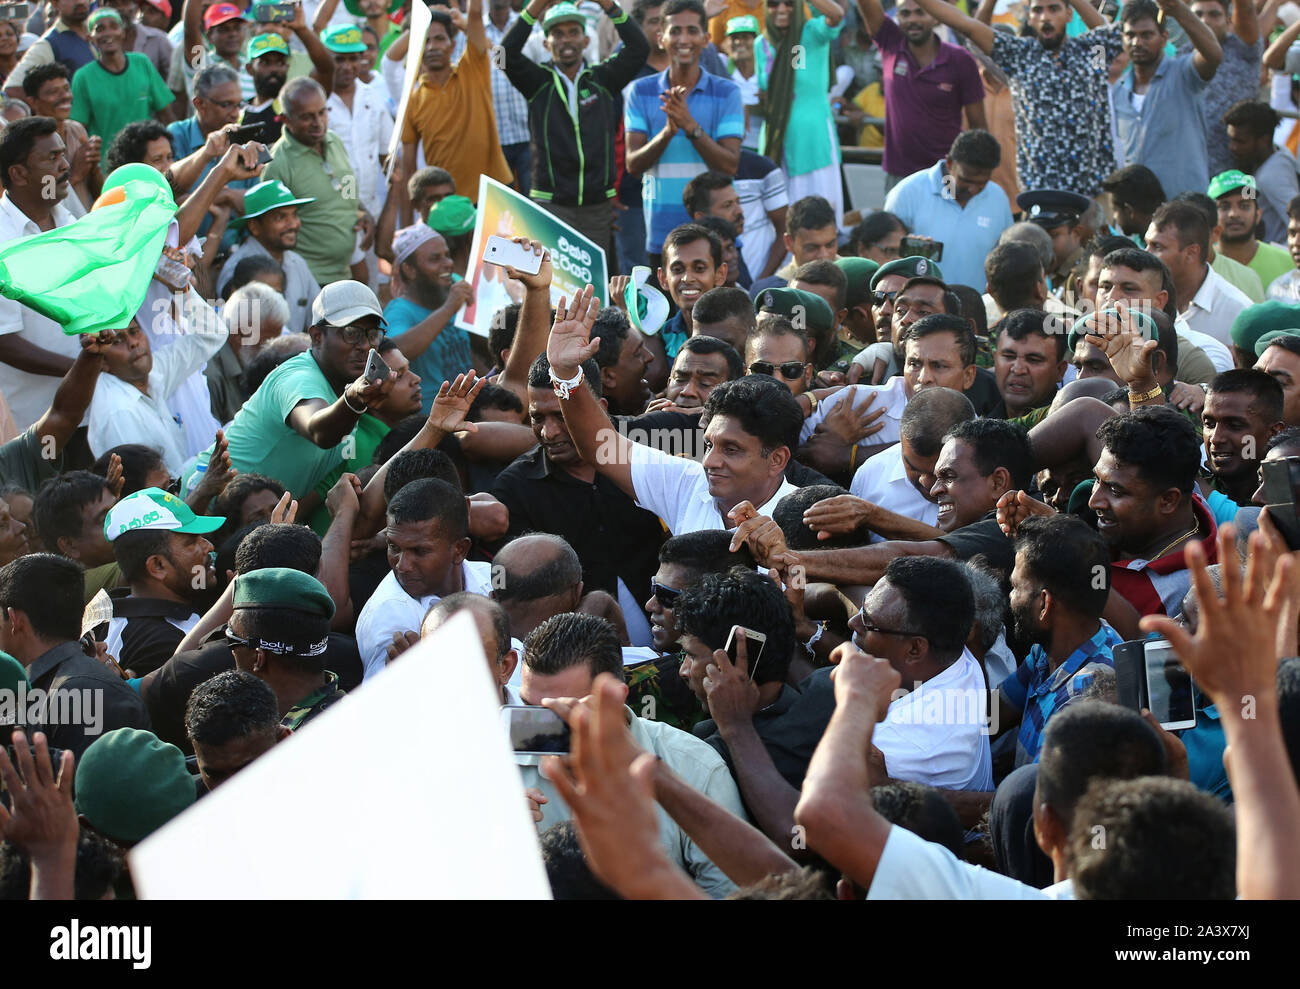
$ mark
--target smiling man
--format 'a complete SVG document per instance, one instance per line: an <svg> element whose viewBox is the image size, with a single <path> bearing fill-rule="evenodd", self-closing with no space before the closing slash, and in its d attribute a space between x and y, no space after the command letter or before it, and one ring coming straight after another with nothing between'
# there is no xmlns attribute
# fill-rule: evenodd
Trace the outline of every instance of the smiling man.
<svg viewBox="0 0 1300 989"><path fill-rule="evenodd" d="M662 239L662 265L658 270L659 284L666 286L667 293L679 310L658 333L668 360L673 360L685 339L694 334L693 311L695 303L705 292L724 285L726 281L726 268L722 258L722 245L716 234L697 224L687 223L673 229Z"/></svg>
<svg viewBox="0 0 1300 989"><path fill-rule="evenodd" d="M1263 217L1261 196L1254 177L1232 169L1215 176L1208 189L1208 194L1217 204L1220 234L1214 250L1248 267L1259 275L1262 285L1268 286L1294 268L1287 250L1277 244L1259 240L1255 235ZM1265 241L1281 241L1285 235L1287 218L1279 209L1278 214L1265 222Z"/></svg>
<svg viewBox="0 0 1300 989"><path fill-rule="evenodd" d="M1285 428L1282 385L1264 370L1234 369L1218 375L1210 384L1201 418L1204 444L1212 477L1211 486L1240 506L1249 504L1257 484L1258 465L1267 449L1268 440Z"/></svg>

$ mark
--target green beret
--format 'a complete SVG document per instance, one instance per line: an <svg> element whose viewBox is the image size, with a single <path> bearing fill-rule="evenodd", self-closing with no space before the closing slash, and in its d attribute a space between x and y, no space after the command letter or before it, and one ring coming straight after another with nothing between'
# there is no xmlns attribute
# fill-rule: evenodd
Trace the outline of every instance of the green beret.
<svg viewBox="0 0 1300 989"><path fill-rule="evenodd" d="M312 576L291 568L275 567L255 570L235 577L234 608L275 607L299 611L316 617L333 618L335 611L334 603L323 584Z"/></svg>
<svg viewBox="0 0 1300 989"><path fill-rule="evenodd" d="M430 227L444 236L456 236L468 233L474 229L476 221L476 209L469 198L459 195L451 195L445 197L433 206L429 212L427 222Z"/></svg>
<svg viewBox="0 0 1300 989"><path fill-rule="evenodd" d="M1096 315L1106 315L1118 318L1118 311L1112 307L1083 315L1075 321L1067 336L1067 350L1073 352L1079 339L1087 334L1096 332L1095 326L1088 324ZM1144 339L1158 341L1159 337L1158 329L1152 319L1140 310L1131 308L1129 311Z"/></svg>
<svg viewBox="0 0 1300 989"><path fill-rule="evenodd" d="M1271 331L1288 330L1296 331L1300 336L1300 305L1290 304L1275 299L1248 306L1234 317L1230 332L1233 346L1245 352L1256 352L1257 343L1263 335Z"/></svg>
<svg viewBox="0 0 1300 989"><path fill-rule="evenodd" d="M887 275L899 275L908 280L918 277L930 278L943 281L942 269L935 261L919 256L911 256L891 261L880 267L871 277L870 288L874 290L877 284Z"/></svg>
<svg viewBox="0 0 1300 989"><path fill-rule="evenodd" d="M1258 359L1263 357L1264 353L1271 344L1280 338L1289 336L1300 338L1300 329L1281 329L1279 330L1272 330L1261 335L1255 343L1254 352Z"/></svg>
<svg viewBox="0 0 1300 989"><path fill-rule="evenodd" d="M7 653L0 651L0 691L7 691L15 694L18 693L20 684L30 687L30 682L26 670L19 661ZM20 715L17 723L23 723L24 717Z"/></svg>
<svg viewBox="0 0 1300 989"><path fill-rule="evenodd" d="M796 328L812 333L829 333L834 327L834 316L829 305L821 296L804 290L789 288L776 288L761 291L755 299L755 311L775 313L789 318ZM802 315L802 323L798 320Z"/></svg>
<svg viewBox="0 0 1300 989"><path fill-rule="evenodd" d="M103 734L85 752L75 769L75 808L97 831L120 842L139 842L190 806L196 799L195 779L187 772L185 757L179 748L161 740L149 730L121 728Z"/></svg>

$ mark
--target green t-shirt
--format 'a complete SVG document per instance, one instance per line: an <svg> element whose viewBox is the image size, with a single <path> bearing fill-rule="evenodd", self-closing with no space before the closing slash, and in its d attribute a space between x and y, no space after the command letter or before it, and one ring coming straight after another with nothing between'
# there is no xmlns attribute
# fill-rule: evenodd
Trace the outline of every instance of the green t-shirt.
<svg viewBox="0 0 1300 989"><path fill-rule="evenodd" d="M34 496L42 482L54 476L62 467L62 454L50 459L42 455L47 451L53 452L53 444L43 444L37 432L37 427L34 423L20 435L0 446L0 479L4 484L16 484Z"/></svg>
<svg viewBox="0 0 1300 989"><path fill-rule="evenodd" d="M364 415L359 418L357 427L353 434L354 439L353 456L346 458L319 483L314 490L321 497L321 504L308 523L323 538L328 530L331 520L329 511L324 502L330 490L345 472L355 473L371 463L376 448L391 428L373 415Z"/></svg>
<svg viewBox="0 0 1300 989"><path fill-rule="evenodd" d="M127 65L120 73L111 72L98 62L89 63L75 73L72 80L73 101L70 118L83 124L90 135L102 137L101 164L113 139L129 123L147 119L173 102L175 98L147 56L133 52L126 54Z"/></svg>
<svg viewBox="0 0 1300 989"><path fill-rule="evenodd" d="M1295 266L1288 250L1272 243L1259 242L1256 254L1247 266L1258 274L1266 292L1272 281L1292 270Z"/></svg>
<svg viewBox="0 0 1300 989"><path fill-rule="evenodd" d="M280 139L271 147L272 160L263 170L262 181L279 180L289 188L295 198L313 198L314 202L298 207L301 226L295 251L303 257L317 282L321 286L350 278L350 264L356 246L357 198L357 182L344 145L335 133L326 132L325 156L293 139L286 129Z"/></svg>

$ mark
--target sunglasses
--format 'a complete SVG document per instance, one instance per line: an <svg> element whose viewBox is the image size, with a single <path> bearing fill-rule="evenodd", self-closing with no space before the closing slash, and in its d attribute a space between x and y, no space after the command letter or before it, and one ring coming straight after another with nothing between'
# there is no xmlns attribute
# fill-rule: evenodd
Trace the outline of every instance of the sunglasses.
<svg viewBox="0 0 1300 989"><path fill-rule="evenodd" d="M753 374L774 376L774 371L779 370L781 376L788 379L795 379L801 377L808 366L806 362L786 362L775 364L765 361L755 361L749 367L749 372Z"/></svg>
<svg viewBox="0 0 1300 989"><path fill-rule="evenodd" d="M897 295L897 290L893 291L887 291L877 290L872 293L872 298L875 305L879 306L884 304L885 302L893 300Z"/></svg>
<svg viewBox="0 0 1300 989"><path fill-rule="evenodd" d="M666 610L672 610L683 592L681 590L672 588L653 580L651 583L653 596L657 599L662 608Z"/></svg>
<svg viewBox="0 0 1300 989"><path fill-rule="evenodd" d="M372 346L377 345L384 336L384 330L379 327L367 328L357 324L351 324L345 327L338 328L339 334L344 343L354 346L363 339Z"/></svg>
<svg viewBox="0 0 1300 989"><path fill-rule="evenodd" d="M905 637L920 637L928 640L928 636L918 632L886 629L874 624L867 616L864 608L859 611L857 618L866 633L876 633L886 635L893 635Z"/></svg>

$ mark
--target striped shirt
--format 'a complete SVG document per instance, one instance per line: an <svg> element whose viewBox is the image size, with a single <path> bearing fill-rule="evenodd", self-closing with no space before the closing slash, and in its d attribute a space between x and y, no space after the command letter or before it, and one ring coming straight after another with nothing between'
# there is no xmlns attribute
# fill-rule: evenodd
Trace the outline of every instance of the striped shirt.
<svg viewBox="0 0 1300 989"><path fill-rule="evenodd" d="M510 82L505 72L494 58L491 73L491 80L493 103L500 142L503 146L530 142L527 100ZM499 29L489 20L484 24L488 38L494 47L501 45L503 37L519 16L512 12L505 27Z"/></svg>

